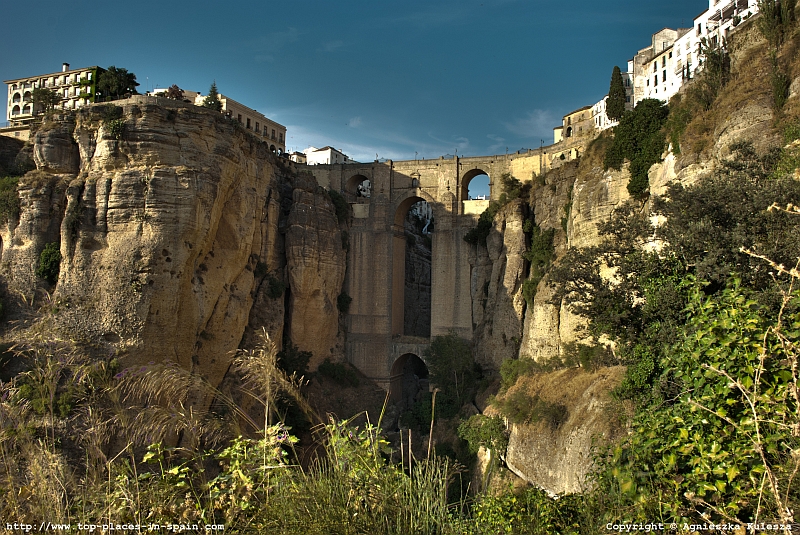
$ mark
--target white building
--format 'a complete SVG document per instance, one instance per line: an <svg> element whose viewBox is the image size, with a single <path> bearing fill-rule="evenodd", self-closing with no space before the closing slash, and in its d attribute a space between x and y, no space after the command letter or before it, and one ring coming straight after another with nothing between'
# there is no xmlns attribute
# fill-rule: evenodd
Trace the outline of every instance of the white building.
<svg viewBox="0 0 800 535"><path fill-rule="evenodd" d="M32 76L16 79L8 80L4 82L8 87L7 120L11 126L19 126L29 124L35 116L43 111L34 105L32 97L33 90L37 88L46 88L54 91L61 99L60 107L64 109L75 109L95 101L96 93L96 85L98 74L104 70L96 66L77 69L70 69L69 63L63 63L61 72Z"/></svg>
<svg viewBox="0 0 800 535"><path fill-rule="evenodd" d="M752 16L758 12L757 0L709 0L709 8L696 17L692 28L688 28L673 30L666 27L653 35L651 45L639 51L631 61L633 67L634 105L646 98L653 98L668 102L689 79L693 78L701 67L702 59L700 54L702 41L712 47L723 46L738 24Z"/></svg>
<svg viewBox="0 0 800 535"><path fill-rule="evenodd" d="M306 156L306 164L311 165L340 164L357 163L340 151L330 146L327 146L322 148L310 147L302 151Z"/></svg>

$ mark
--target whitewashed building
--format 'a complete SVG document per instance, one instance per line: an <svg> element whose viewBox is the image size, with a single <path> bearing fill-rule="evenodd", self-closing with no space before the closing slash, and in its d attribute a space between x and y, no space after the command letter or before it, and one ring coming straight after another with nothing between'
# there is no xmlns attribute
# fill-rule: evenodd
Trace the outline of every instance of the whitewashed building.
<svg viewBox="0 0 800 535"><path fill-rule="evenodd" d="M327 146L322 148L310 147L302 151L306 156L306 164L311 165L340 164L357 163L342 152L330 146Z"/></svg>

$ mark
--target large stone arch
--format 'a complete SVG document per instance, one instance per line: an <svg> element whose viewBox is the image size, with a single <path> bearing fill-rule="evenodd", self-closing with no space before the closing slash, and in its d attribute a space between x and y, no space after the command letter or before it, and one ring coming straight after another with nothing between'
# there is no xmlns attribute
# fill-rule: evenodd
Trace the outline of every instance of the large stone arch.
<svg viewBox="0 0 800 535"><path fill-rule="evenodd" d="M348 179L345 185L345 191L354 197L368 197L370 196L369 192L365 195L359 193L359 188L366 180L371 186L372 180L368 177L360 173L352 176Z"/></svg>
<svg viewBox="0 0 800 535"><path fill-rule="evenodd" d="M407 240L405 234L404 221L409 211L414 204L421 201L426 202L430 205L434 219L438 218L437 212L441 212L441 208L423 191L417 190L416 194L410 194L394 205L394 221L392 227L392 239L393 249L392 254L391 315L391 335L396 336L405 336L405 298L406 270L406 254Z"/></svg>
<svg viewBox="0 0 800 535"><path fill-rule="evenodd" d="M410 408L419 393L428 391L428 379L429 373L427 365L420 355L409 352L402 355L395 360L391 367L390 376L389 398L392 403L400 403L406 409Z"/></svg>
<svg viewBox="0 0 800 535"><path fill-rule="evenodd" d="M489 176L490 196L491 197L492 178L490 174L482 169L476 167L465 172L462 177L459 195L459 200L462 201L468 200L469 185L473 178L477 176L484 175Z"/></svg>

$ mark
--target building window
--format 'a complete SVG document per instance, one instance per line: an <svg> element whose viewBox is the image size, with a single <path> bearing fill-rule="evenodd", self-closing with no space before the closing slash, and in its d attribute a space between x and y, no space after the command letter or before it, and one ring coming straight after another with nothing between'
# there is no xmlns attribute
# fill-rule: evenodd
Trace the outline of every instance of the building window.
<svg viewBox="0 0 800 535"><path fill-rule="evenodd" d="M672 51L670 51L669 54L669 58L672 59Z"/></svg>
<svg viewBox="0 0 800 535"><path fill-rule="evenodd" d="M662 81L665 82L666 82L667 78L667 72L665 69L662 74Z"/></svg>
<svg viewBox="0 0 800 535"><path fill-rule="evenodd" d="M246 120L246 128L249 129L251 128L251 120L252 119L248 118Z"/></svg>
<svg viewBox="0 0 800 535"><path fill-rule="evenodd" d="M626 96L626 103L630 103L631 99L631 97L630 96Z"/></svg>
<svg viewBox="0 0 800 535"><path fill-rule="evenodd" d="M658 84L658 78L657 74L654 78L654 86L657 86Z"/></svg>
<svg viewBox="0 0 800 535"><path fill-rule="evenodd" d="M240 124L242 123L242 118L241 114L237 114L237 119Z"/></svg>
<svg viewBox="0 0 800 535"><path fill-rule="evenodd" d="M274 129L272 129L271 139L273 139L274 141L276 133Z"/></svg>
<svg viewBox="0 0 800 535"><path fill-rule="evenodd" d="M654 61L653 66L653 71L654 73L657 72L657 61L658 60Z"/></svg>
<svg viewBox="0 0 800 535"><path fill-rule="evenodd" d="M256 133L260 133L260 124L261 123L257 122L255 124L255 131Z"/></svg>
<svg viewBox="0 0 800 535"><path fill-rule="evenodd" d="M283 143L283 133L279 133L279 142L282 143Z"/></svg>

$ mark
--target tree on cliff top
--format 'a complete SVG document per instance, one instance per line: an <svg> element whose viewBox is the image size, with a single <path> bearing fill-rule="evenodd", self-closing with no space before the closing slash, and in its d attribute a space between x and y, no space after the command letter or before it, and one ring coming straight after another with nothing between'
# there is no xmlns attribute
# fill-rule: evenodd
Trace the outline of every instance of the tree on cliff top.
<svg viewBox="0 0 800 535"><path fill-rule="evenodd" d="M612 74L606 109L607 116L613 121L619 121L625 111L625 101L626 95L620 68L615 65Z"/></svg>
<svg viewBox="0 0 800 535"><path fill-rule="evenodd" d="M136 80L136 75L123 68L118 68L114 66L110 66L98 76L97 85L97 90L105 97L110 97L119 98L126 93L137 94L136 87L140 85Z"/></svg>
<svg viewBox="0 0 800 535"><path fill-rule="evenodd" d="M219 95L215 81L211 85L209 90L209 94L205 98L203 102L202 106L220 112L222 111L222 103L219 98Z"/></svg>
<svg viewBox="0 0 800 535"><path fill-rule="evenodd" d="M32 100L34 105L37 110L48 111L52 109L57 105L61 103L61 98L55 91L44 88L34 88L32 94Z"/></svg>

